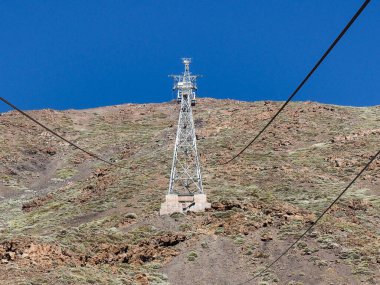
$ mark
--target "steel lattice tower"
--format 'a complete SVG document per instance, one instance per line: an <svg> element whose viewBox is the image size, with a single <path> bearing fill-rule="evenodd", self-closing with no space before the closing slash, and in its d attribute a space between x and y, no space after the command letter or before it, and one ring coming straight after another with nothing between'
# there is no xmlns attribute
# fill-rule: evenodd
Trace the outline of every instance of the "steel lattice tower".
<svg viewBox="0 0 380 285"><path fill-rule="evenodd" d="M189 66L191 62L191 58L182 58L185 68L183 75L170 75L174 80L173 90L177 90L177 102L181 104L175 145L171 173L168 194L186 195L203 194L203 190L200 164L197 150L195 130L192 112L192 106L195 106L197 86L196 80L200 75L192 75L189 69Z"/></svg>

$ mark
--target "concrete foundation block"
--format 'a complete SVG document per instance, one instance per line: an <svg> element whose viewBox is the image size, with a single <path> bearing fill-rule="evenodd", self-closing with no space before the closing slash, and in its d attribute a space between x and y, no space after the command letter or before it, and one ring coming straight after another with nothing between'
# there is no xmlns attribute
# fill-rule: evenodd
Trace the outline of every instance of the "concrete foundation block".
<svg viewBox="0 0 380 285"><path fill-rule="evenodd" d="M189 211L198 212L205 211L205 209L211 208L211 203L207 203L207 196L204 194L199 194L184 196L179 196L175 194L168 194L165 198L165 202L161 204L160 215L169 215L176 212L183 213Z"/></svg>
<svg viewBox="0 0 380 285"><path fill-rule="evenodd" d="M195 204L188 210L196 212L203 211L205 211L205 209L211 208L211 203L209 203L207 202L207 198L206 194L195 194L194 197L194 202Z"/></svg>
<svg viewBox="0 0 380 285"><path fill-rule="evenodd" d="M179 199L178 195L172 194L168 194L165 198L165 202L161 204L160 213L160 215L169 215L176 212L183 213L183 209L182 205L179 201Z"/></svg>

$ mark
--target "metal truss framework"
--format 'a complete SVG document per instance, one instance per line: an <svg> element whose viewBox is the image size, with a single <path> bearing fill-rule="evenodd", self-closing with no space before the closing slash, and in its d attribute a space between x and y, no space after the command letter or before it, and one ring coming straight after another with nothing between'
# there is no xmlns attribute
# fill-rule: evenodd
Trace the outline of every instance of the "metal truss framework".
<svg viewBox="0 0 380 285"><path fill-rule="evenodd" d="M168 194L188 195L203 194L202 180L199 159L197 151L195 129L192 112L192 106L195 106L195 100L197 87L196 80L199 75L192 75L189 70L189 66L192 60L188 58L184 58L183 61L185 68L183 75L170 75L174 80L173 90L177 90L177 102L181 104L175 145Z"/></svg>

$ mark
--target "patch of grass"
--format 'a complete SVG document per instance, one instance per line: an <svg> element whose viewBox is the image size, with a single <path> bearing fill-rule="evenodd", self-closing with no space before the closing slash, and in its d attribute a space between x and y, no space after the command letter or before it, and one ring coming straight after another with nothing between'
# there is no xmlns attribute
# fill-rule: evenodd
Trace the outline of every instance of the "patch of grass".
<svg viewBox="0 0 380 285"><path fill-rule="evenodd" d="M176 212L174 213L173 213L169 216L172 218L177 221L178 220L179 220L184 217L186 216L182 213Z"/></svg>
<svg viewBox="0 0 380 285"><path fill-rule="evenodd" d="M213 213L213 217L214 216L217 218L223 219L231 217L231 216L233 212L231 211L220 211L222 212L217 212Z"/></svg>
<svg viewBox="0 0 380 285"><path fill-rule="evenodd" d="M191 230L191 225L189 224L181 224L179 227L180 230L182 231L186 231Z"/></svg>
<svg viewBox="0 0 380 285"><path fill-rule="evenodd" d="M127 213L125 216L125 218L132 219L137 219L137 215L134 213Z"/></svg>
<svg viewBox="0 0 380 285"><path fill-rule="evenodd" d="M307 246L306 242L301 241L299 242L298 242L297 246L299 249L303 249L307 248Z"/></svg>
<svg viewBox="0 0 380 285"><path fill-rule="evenodd" d="M187 256L188 261L195 261L195 260L198 256L197 252L193 251L191 251Z"/></svg>
<svg viewBox="0 0 380 285"><path fill-rule="evenodd" d="M340 247L338 246L340 245L336 243L335 240L334 236L330 235L324 235L320 237L316 240L321 244L321 248L326 249L332 249Z"/></svg>
<svg viewBox="0 0 380 285"><path fill-rule="evenodd" d="M75 169L69 168L63 168L61 169L60 169L56 172L56 176L57 178L65 180L70 178L74 176L75 175L77 171Z"/></svg>
<svg viewBox="0 0 380 285"><path fill-rule="evenodd" d="M240 235L239 235L235 237L234 242L235 244L240 245L244 243L245 242L244 238Z"/></svg>
<svg viewBox="0 0 380 285"><path fill-rule="evenodd" d="M373 273L371 269L370 270L369 265L367 261L362 261L356 265L353 270L353 274L358 275L372 275Z"/></svg>
<svg viewBox="0 0 380 285"><path fill-rule="evenodd" d="M224 233L224 228L223 227L220 227L216 228L216 229L214 233L216 234L220 234Z"/></svg>

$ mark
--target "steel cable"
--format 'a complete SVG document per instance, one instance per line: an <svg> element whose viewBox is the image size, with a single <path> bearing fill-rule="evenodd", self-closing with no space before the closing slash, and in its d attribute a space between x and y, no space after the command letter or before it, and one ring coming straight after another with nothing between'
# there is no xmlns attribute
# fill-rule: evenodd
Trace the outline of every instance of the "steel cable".
<svg viewBox="0 0 380 285"><path fill-rule="evenodd" d="M49 128L38 121L25 112L20 109L16 106L7 100L0 96L0 100L4 102L6 104L11 107L15 110L20 113L27 118L43 128L55 136L59 138L77 149L78 149L94 158L95 158L110 165L116 166L117 165L113 163L104 159L97 155L89 151L88 151L72 142L58 134L58 133Z"/></svg>
<svg viewBox="0 0 380 285"><path fill-rule="evenodd" d="M253 144L270 125L289 103L292 99L298 92L312 75L332 50L339 41L344 35L350 27L356 20L369 3L372 0L366 0L355 14L337 37L318 61L312 69L302 81L287 100L270 120L258 134L240 151L234 156L226 162L220 164L224 165L227 164L234 160L244 152L247 148Z"/></svg>
<svg viewBox="0 0 380 285"><path fill-rule="evenodd" d="M301 239L305 237L305 236L320 220L345 193L356 181L369 166L380 154L380 150L379 150L362 169L355 177L345 188L334 200L322 213L302 234L302 235L297 238L283 253L267 266L262 270L256 274L251 278L241 283L236 284L241 285L246 284L251 281L263 274L265 272L269 270L275 264L293 248Z"/></svg>

